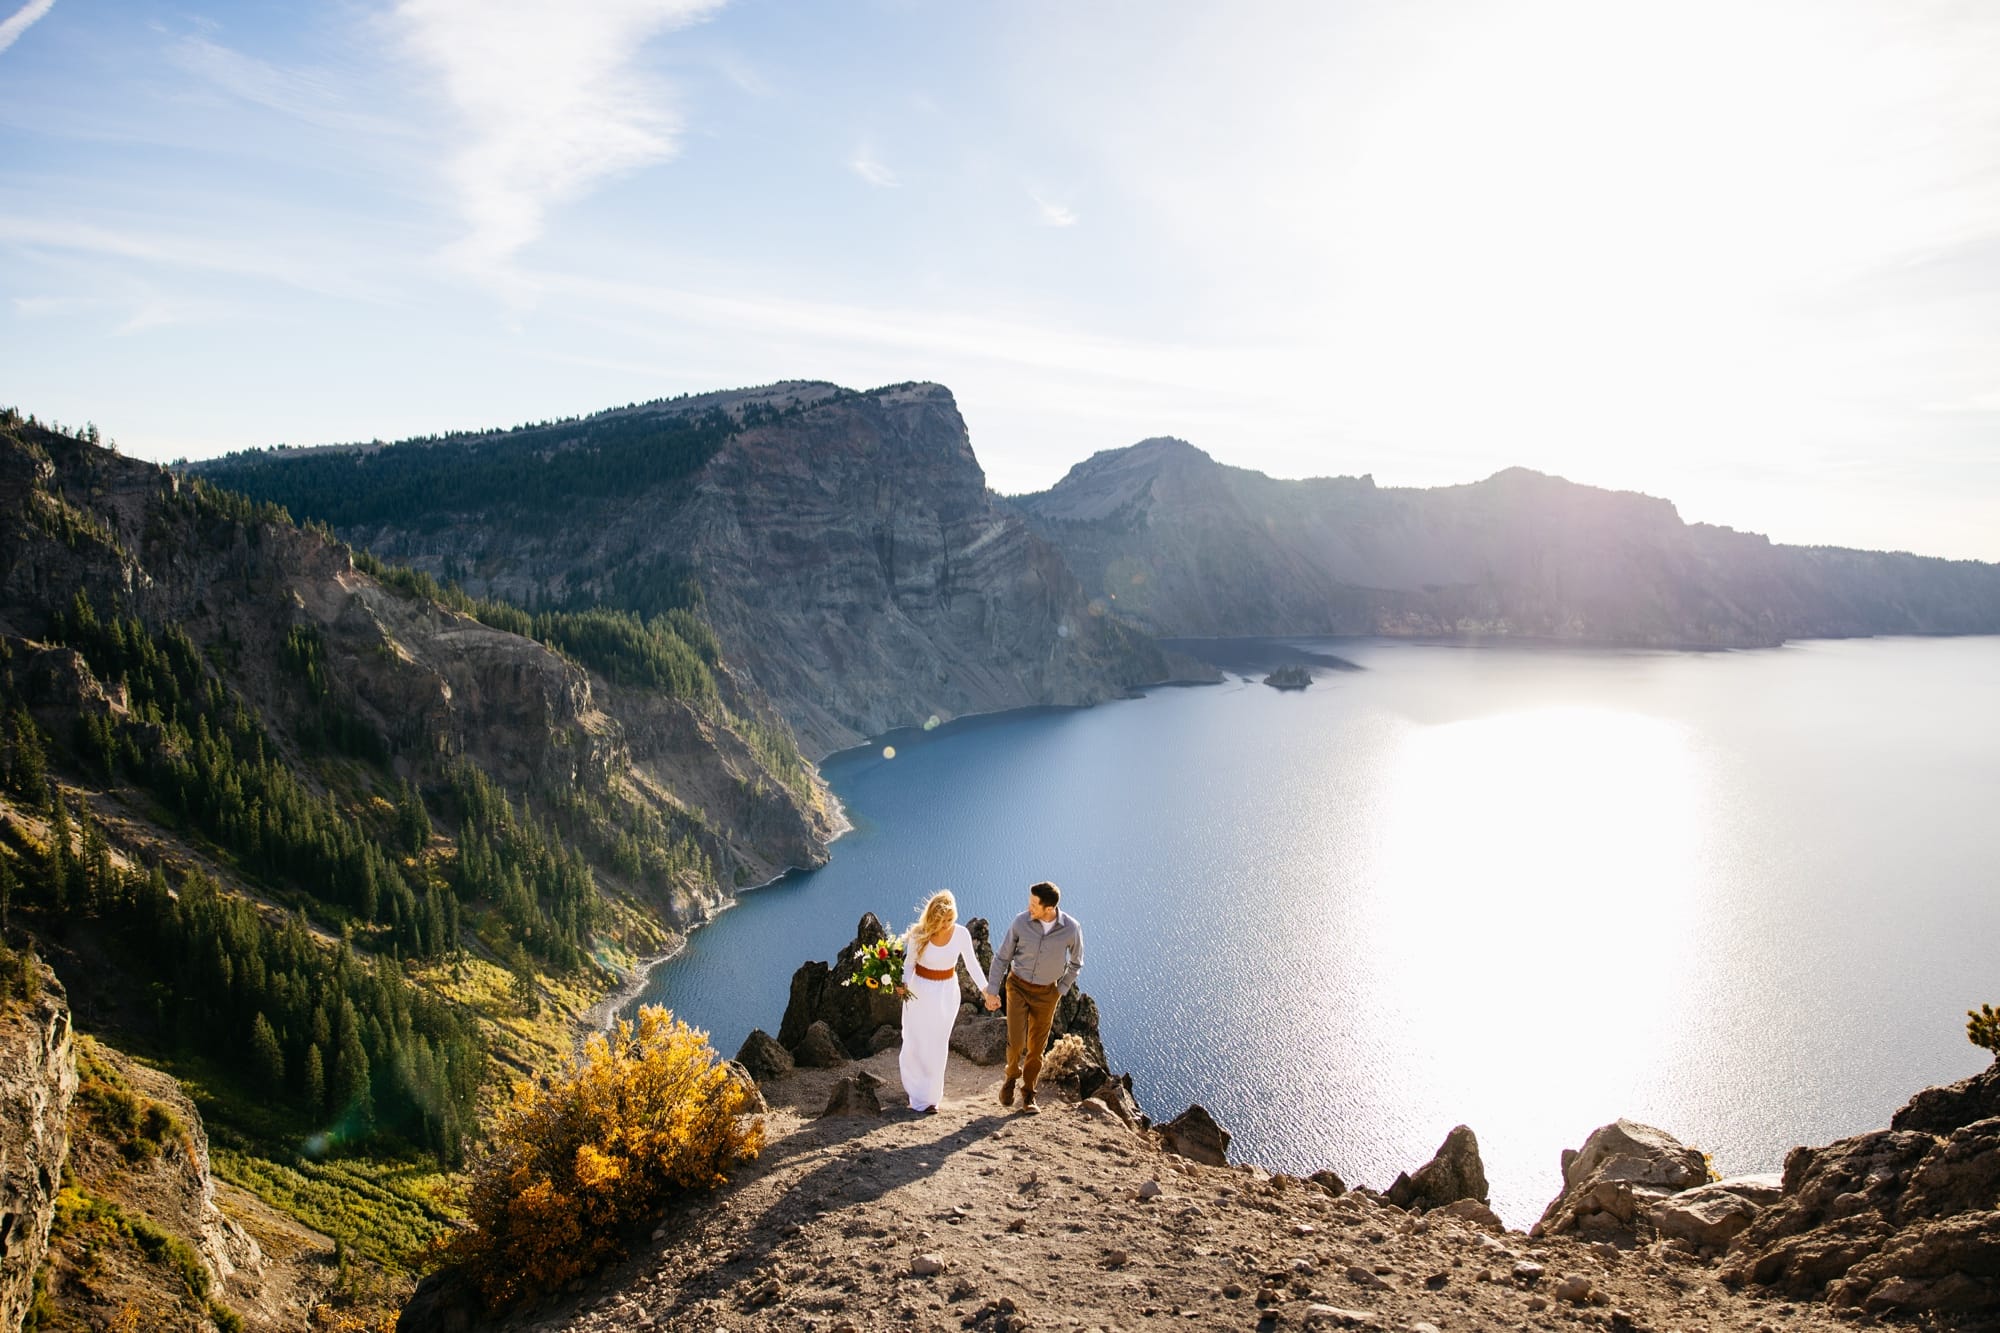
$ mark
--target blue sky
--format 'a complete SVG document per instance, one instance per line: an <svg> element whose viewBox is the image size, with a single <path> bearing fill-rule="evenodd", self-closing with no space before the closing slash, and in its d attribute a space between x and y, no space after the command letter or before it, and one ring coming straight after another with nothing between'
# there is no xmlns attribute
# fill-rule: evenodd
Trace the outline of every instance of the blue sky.
<svg viewBox="0 0 2000 1333"><path fill-rule="evenodd" d="M1174 433L1227 461L1285 476L1372 472L1384 485L1459 483L1516 464L1674 499L1684 516L1811 541L2000 560L2000 5L1919 0L1107 3L391 0L271 5L0 0L0 400L69 424L94 421L128 453L163 459L255 445L381 438L571 415L636 400L799 377L871 385L932 378L953 388L996 489L1041 489L1090 452Z"/></svg>

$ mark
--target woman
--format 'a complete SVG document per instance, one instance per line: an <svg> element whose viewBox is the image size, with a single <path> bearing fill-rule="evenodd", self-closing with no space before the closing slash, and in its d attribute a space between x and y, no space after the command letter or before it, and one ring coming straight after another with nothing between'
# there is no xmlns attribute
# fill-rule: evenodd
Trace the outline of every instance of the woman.
<svg viewBox="0 0 2000 1333"><path fill-rule="evenodd" d="M950 1036L962 1001L955 966L962 959L978 990L983 991L987 982L967 930L956 922L956 902L949 890L932 894L907 939L903 981L912 993L903 1010L903 1040L900 1056L901 1078L912 1109L925 1114L935 1113L942 1099Z"/></svg>

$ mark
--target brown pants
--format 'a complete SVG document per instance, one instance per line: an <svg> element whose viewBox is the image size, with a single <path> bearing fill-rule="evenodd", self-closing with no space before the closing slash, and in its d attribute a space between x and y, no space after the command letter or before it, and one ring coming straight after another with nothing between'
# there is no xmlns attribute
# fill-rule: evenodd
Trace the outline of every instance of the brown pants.
<svg viewBox="0 0 2000 1333"><path fill-rule="evenodd" d="M1008 1042L1005 1076L1009 1081L1022 1076L1027 1090L1035 1090L1059 997L1057 985L1035 986L1010 973L1005 984L1007 1007Z"/></svg>

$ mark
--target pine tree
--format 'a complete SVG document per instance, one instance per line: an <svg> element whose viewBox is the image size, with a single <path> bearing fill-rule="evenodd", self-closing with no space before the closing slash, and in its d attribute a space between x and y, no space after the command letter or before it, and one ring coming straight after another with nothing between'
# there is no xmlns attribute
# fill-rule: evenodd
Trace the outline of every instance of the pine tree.
<svg viewBox="0 0 2000 1333"><path fill-rule="evenodd" d="M305 1064L304 1093L308 1109L316 1115L323 1110L326 1103L326 1088L321 1051L319 1044L308 1044Z"/></svg>
<svg viewBox="0 0 2000 1333"><path fill-rule="evenodd" d="M254 1065L267 1090L274 1095L281 1095L284 1088L285 1065L283 1053L274 1030L264 1014L259 1012L252 1023L251 1046Z"/></svg>

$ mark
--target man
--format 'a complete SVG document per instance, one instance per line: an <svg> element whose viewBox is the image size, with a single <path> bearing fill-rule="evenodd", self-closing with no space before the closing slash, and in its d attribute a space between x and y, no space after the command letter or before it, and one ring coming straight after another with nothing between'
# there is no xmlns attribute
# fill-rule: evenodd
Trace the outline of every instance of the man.
<svg viewBox="0 0 2000 1333"><path fill-rule="evenodd" d="M985 993L985 1006L989 1011L998 1008L1003 987L1007 1003L1008 1042L1006 1072L999 1099L1004 1106L1013 1106L1017 1081L1022 1082L1022 1113L1037 1114L1036 1087L1058 1001L1073 988L1084 962L1083 937L1079 922L1059 909L1060 889L1051 882L1031 885L1028 910L1013 920L995 954Z"/></svg>

